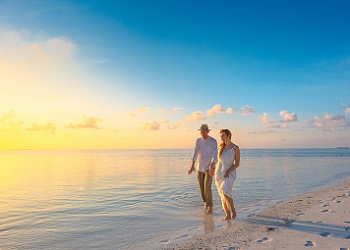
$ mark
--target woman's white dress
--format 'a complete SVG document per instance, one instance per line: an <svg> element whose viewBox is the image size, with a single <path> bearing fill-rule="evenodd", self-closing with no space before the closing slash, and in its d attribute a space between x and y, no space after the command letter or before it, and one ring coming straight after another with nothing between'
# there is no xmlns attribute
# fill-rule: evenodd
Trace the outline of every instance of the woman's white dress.
<svg viewBox="0 0 350 250"><path fill-rule="evenodd" d="M224 176L227 169L231 168L234 165L235 161L235 152L234 148L232 148L225 151L224 150L221 156L218 161L218 165L215 170L215 181L219 195L225 194L226 195L232 198L233 198L232 192L234 183L237 175L235 170L229 174L229 177L225 178Z"/></svg>

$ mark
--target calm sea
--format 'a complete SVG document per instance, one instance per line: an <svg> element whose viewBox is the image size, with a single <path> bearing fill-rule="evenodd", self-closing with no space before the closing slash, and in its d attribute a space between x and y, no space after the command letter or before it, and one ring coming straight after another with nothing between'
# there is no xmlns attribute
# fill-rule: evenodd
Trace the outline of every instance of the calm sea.
<svg viewBox="0 0 350 250"><path fill-rule="evenodd" d="M26 151L0 151L0 249L158 249L195 234L201 234L224 229L227 225L219 219L223 216L217 191L213 182L214 206L214 216L205 216L203 210L195 175L186 175L191 163L192 150L182 150L114 150ZM350 149L241 149L241 165L237 171L238 177L234 186L235 203L239 220L243 220L247 216L295 195L307 192L345 178L350 177Z"/></svg>

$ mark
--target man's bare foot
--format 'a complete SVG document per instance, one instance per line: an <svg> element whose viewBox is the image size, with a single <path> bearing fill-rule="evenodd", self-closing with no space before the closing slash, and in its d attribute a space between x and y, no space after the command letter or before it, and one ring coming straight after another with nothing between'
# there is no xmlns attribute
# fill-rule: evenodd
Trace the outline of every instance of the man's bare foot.
<svg viewBox="0 0 350 250"><path fill-rule="evenodd" d="M208 207L205 203L204 205L204 209L207 209Z"/></svg>
<svg viewBox="0 0 350 250"><path fill-rule="evenodd" d="M212 207L208 207L206 214L212 214L213 212Z"/></svg>
<svg viewBox="0 0 350 250"><path fill-rule="evenodd" d="M226 215L226 217L225 217L221 220L226 221L231 219L231 216L230 215Z"/></svg>

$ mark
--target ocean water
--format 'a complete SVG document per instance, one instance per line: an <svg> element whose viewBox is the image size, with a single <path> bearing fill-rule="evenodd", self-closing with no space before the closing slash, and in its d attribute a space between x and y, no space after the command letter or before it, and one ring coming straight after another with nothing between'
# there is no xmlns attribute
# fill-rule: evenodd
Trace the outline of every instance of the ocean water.
<svg viewBox="0 0 350 250"><path fill-rule="evenodd" d="M0 151L0 249L159 249L196 234L204 234L227 228L228 224L220 220L223 215L218 194L213 181L214 216L205 216L195 175L186 175L191 163L192 150L186 149L177 150L74 150ZM238 176L234 188L234 198L239 220L243 220L248 216L289 197L323 187L350 176L350 149L241 149L241 165L237 171Z"/></svg>

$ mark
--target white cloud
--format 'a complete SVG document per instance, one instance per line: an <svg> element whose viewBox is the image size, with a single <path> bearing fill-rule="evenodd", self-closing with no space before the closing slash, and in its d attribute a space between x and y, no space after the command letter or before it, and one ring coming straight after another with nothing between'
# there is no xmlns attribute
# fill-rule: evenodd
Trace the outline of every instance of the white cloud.
<svg viewBox="0 0 350 250"><path fill-rule="evenodd" d="M156 111L160 114L162 114L166 113L166 110L163 109L161 110Z"/></svg>
<svg viewBox="0 0 350 250"><path fill-rule="evenodd" d="M339 128L340 127L349 127L350 125L350 121L346 119L346 117L342 115L338 114L334 115L326 113L325 113L324 117L320 117L316 116L314 118L314 122L317 127L327 130L335 130Z"/></svg>
<svg viewBox="0 0 350 250"><path fill-rule="evenodd" d="M264 112L262 116L259 116L261 121L266 124L269 123L273 123L277 122L275 120L271 120L268 114L269 113Z"/></svg>
<svg viewBox="0 0 350 250"><path fill-rule="evenodd" d="M207 119L206 118L204 114L204 112L200 111L196 111L198 112L194 112L190 115L192 116L186 116L185 120L189 122L194 122L199 121Z"/></svg>
<svg viewBox="0 0 350 250"><path fill-rule="evenodd" d="M183 109L184 108L179 107L176 107L172 108L173 113L174 112L177 112Z"/></svg>
<svg viewBox="0 0 350 250"><path fill-rule="evenodd" d="M229 114L233 114L234 113L234 109L232 108L227 108L226 113Z"/></svg>
<svg viewBox="0 0 350 250"><path fill-rule="evenodd" d="M214 105L211 109L207 110L207 115L211 117L218 113L222 113L226 111L225 110L221 105L222 104L218 104Z"/></svg>
<svg viewBox="0 0 350 250"><path fill-rule="evenodd" d="M255 113L255 108L253 107L251 107L247 105L248 106L245 106L241 108L241 112L240 114L244 116L247 115L249 115Z"/></svg>
<svg viewBox="0 0 350 250"><path fill-rule="evenodd" d="M279 114L282 118L281 122L294 122L298 121L297 114L293 112L294 113L290 113L286 110L281 110Z"/></svg>
<svg viewBox="0 0 350 250"><path fill-rule="evenodd" d="M350 115L350 107L348 107L345 109L345 113Z"/></svg>
<svg viewBox="0 0 350 250"><path fill-rule="evenodd" d="M350 106L344 103L341 103L341 107L342 106L346 109L344 111L345 113L350 115Z"/></svg>

